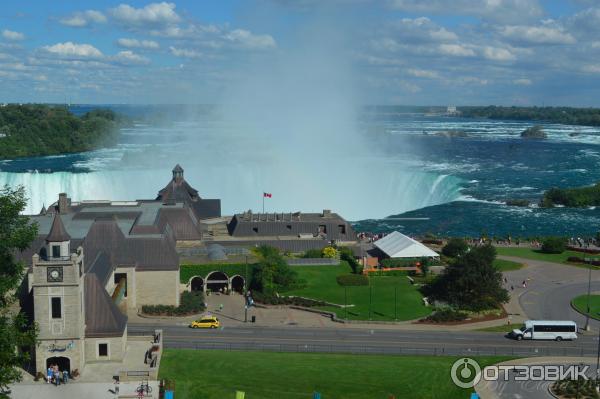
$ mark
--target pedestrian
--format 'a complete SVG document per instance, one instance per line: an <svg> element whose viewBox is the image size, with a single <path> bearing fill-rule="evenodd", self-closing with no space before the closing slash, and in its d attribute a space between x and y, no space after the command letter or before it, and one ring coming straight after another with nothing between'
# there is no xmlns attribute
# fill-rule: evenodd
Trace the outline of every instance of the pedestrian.
<svg viewBox="0 0 600 399"><path fill-rule="evenodd" d="M52 382L53 372L53 366L51 365L49 365L47 371L47 382L48 384Z"/></svg>
<svg viewBox="0 0 600 399"><path fill-rule="evenodd" d="M54 365L54 377L56 386L60 385L60 374L59 370L58 365Z"/></svg>
<svg viewBox="0 0 600 399"><path fill-rule="evenodd" d="M223 304L219 304L219 311L222 311L223 309Z"/></svg>
<svg viewBox="0 0 600 399"><path fill-rule="evenodd" d="M514 289L514 287L512 284L511 286L511 291L515 290Z"/></svg>
<svg viewBox="0 0 600 399"><path fill-rule="evenodd" d="M504 283L507 283L507 279L508 278L504 277Z"/></svg>
<svg viewBox="0 0 600 399"><path fill-rule="evenodd" d="M65 384L67 383L69 378L69 374L67 370L63 370L62 375L63 373L63 383Z"/></svg>

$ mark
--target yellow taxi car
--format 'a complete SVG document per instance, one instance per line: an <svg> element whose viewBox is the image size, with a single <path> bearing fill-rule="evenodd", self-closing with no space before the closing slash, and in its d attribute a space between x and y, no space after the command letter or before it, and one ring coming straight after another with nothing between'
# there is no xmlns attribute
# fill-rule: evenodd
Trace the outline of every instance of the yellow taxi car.
<svg viewBox="0 0 600 399"><path fill-rule="evenodd" d="M220 323L217 317L211 316L205 316L198 320L192 322L189 326L191 328L216 328L220 327Z"/></svg>

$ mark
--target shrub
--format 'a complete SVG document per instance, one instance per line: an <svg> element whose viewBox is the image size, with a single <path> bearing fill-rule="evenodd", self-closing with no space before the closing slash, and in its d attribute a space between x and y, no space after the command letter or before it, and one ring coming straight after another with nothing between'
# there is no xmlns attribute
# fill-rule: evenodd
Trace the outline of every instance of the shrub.
<svg viewBox="0 0 600 399"><path fill-rule="evenodd" d="M332 259L337 257L338 256L338 252L335 248L331 246L326 246L328 247L323 248L322 253L323 257L326 258L330 258Z"/></svg>
<svg viewBox="0 0 600 399"><path fill-rule="evenodd" d="M460 238L451 238L447 243L442 249L442 254L448 257L454 258L462 255L468 252L469 247L466 241Z"/></svg>
<svg viewBox="0 0 600 399"><path fill-rule="evenodd" d="M205 309L203 292L198 291L190 292L185 292L181 293L180 304L178 307L171 305L142 305L142 313L149 315L182 316L199 313Z"/></svg>
<svg viewBox="0 0 600 399"><path fill-rule="evenodd" d="M350 266L352 269L353 273L360 274L362 274L362 270L363 268L361 264L356 260L353 253L351 249L347 247L342 247L340 248L339 249L340 255L340 259L347 262Z"/></svg>
<svg viewBox="0 0 600 399"><path fill-rule="evenodd" d="M418 260L412 259L400 259L386 258L388 259L384 259L380 262L383 267L388 268L405 267L409 267L414 266L417 261L418 263Z"/></svg>
<svg viewBox="0 0 600 399"><path fill-rule="evenodd" d="M584 261L584 259L576 256L571 256L567 258L568 263L569 262L578 263L583 263Z"/></svg>
<svg viewBox="0 0 600 399"><path fill-rule="evenodd" d="M542 243L541 252L549 254L560 254L564 252L566 248L566 243L564 239L557 237L547 237Z"/></svg>
<svg viewBox="0 0 600 399"><path fill-rule="evenodd" d="M303 258L321 258L322 256L322 251L318 249L309 249L303 254Z"/></svg>
<svg viewBox="0 0 600 399"><path fill-rule="evenodd" d="M369 281L367 276L360 274L348 274L344 275L340 275L336 277L337 283L341 286L364 286L369 285Z"/></svg>
<svg viewBox="0 0 600 399"><path fill-rule="evenodd" d="M451 322L462 321L469 317L467 313L449 308L438 310L432 314L425 319L425 320L433 322Z"/></svg>

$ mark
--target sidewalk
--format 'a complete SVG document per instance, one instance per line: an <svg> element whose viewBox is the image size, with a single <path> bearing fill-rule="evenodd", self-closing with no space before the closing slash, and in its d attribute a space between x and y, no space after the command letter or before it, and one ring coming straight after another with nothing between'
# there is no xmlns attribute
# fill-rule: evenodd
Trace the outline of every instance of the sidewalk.
<svg viewBox="0 0 600 399"><path fill-rule="evenodd" d="M12 394L9 396L13 399L37 399L41 398L48 399L82 398L89 399L106 399L127 398L132 397L137 398L136 389L140 384L135 382L119 384L119 397L114 393L115 385L111 383L85 382L71 382L59 386L38 382L29 381L11 385ZM150 381L149 384L152 390L149 396L145 396L145 398L158 398L158 381Z"/></svg>

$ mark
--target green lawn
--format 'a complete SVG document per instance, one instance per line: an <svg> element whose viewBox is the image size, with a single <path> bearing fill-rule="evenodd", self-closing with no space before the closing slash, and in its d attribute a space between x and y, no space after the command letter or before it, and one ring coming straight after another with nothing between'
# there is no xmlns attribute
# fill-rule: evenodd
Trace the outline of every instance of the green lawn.
<svg viewBox="0 0 600 399"><path fill-rule="evenodd" d="M320 309L337 312L338 317L359 320L369 320L369 297L371 293L371 320L394 320L397 312L397 320L410 320L426 316L431 313L431 309L423 305L422 296L415 286L411 285L406 275L386 276L370 276L370 286L354 286L345 288L337 284L336 276L349 273L351 269L346 262L341 262L339 266L312 266L294 267L300 278L305 280L307 284L305 288L287 292L283 294L300 296L327 301L332 303L345 304L345 290L347 294L347 304L356 305L347 309L347 316L344 308L330 307L321 307ZM395 312L394 303L396 299L397 309Z"/></svg>
<svg viewBox="0 0 600 399"><path fill-rule="evenodd" d="M521 269L524 265L521 263L506 260L500 259L495 259L494 262L494 266L503 272Z"/></svg>
<svg viewBox="0 0 600 399"><path fill-rule="evenodd" d="M166 349L162 358L159 378L175 380L175 398L216 399L234 399L236 390L244 391L246 399L312 398L314 391L320 392L323 399L388 399L391 393L397 398L443 399L467 399L472 391L456 387L450 380L450 369L456 358L420 356L392 356L259 352L191 350ZM482 367L509 359L502 357L482 357L476 359Z"/></svg>
<svg viewBox="0 0 600 399"><path fill-rule="evenodd" d="M590 317L595 319L600 320L600 295L590 295ZM587 295L582 295L573 299L571 303L572 303L573 307L577 309L580 313L587 314Z"/></svg>
<svg viewBox="0 0 600 399"><path fill-rule="evenodd" d="M571 256L584 257L594 257L593 255L589 255L573 251L565 251L560 254L547 254L543 253L538 250L529 248L509 247L496 247L497 253L498 255L511 256L535 260L545 261L559 263L567 263L567 258Z"/></svg>

